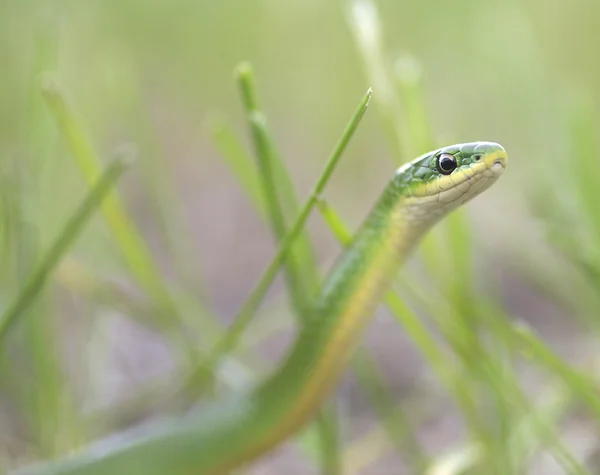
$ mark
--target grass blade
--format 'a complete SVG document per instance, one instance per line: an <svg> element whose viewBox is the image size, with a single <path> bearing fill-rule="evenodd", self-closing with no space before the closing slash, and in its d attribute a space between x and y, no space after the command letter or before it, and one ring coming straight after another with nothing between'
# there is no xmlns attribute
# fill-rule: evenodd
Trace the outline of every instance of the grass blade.
<svg viewBox="0 0 600 475"><path fill-rule="evenodd" d="M266 117L259 108L253 72L249 64L244 63L236 69L236 77L246 111L247 119L251 129L259 171L260 185L264 195L267 213L274 236L278 242L285 238L287 227L281 197L274 174L275 167L282 171L279 176L285 176L290 185L285 188L296 212L298 205L293 191L293 186L280 156L275 150L274 142L266 126ZM303 232L291 247L283 266L287 289L297 321L302 325L308 321L311 315L311 297L318 287L319 275L314 255L314 250L307 239L302 240L308 244L302 251L298 246L301 238L307 235ZM321 472L328 475L341 474L341 462L337 430L338 424L334 404L330 407L321 408L315 419L315 426L320 450Z"/></svg>
<svg viewBox="0 0 600 475"><path fill-rule="evenodd" d="M254 315L287 255L290 248L302 231L304 225L316 203L319 196L322 192L362 118L367 108L372 93L370 88L360 103L355 113L334 150L303 208L284 239L280 242L277 252L249 297L237 315L235 320L214 348L209 366L216 364L222 356L228 353L235 347ZM192 379L206 377L206 368L202 367Z"/></svg>
<svg viewBox="0 0 600 475"><path fill-rule="evenodd" d="M45 13L33 12L35 27L34 55L28 78L28 110L23 140L29 153L14 164L14 185L19 191L12 223L13 241L8 248L16 268L7 263L0 264L8 271L15 286L9 291L9 295L16 295L23 287L38 263L43 252L56 230L49 232L57 221L55 214L57 193L55 189L57 181L62 181L60 167L55 166L53 143L56 136L51 119L39 91L40 73L56 66L58 59L58 48L59 38L57 13L52 5ZM22 353L28 355L27 369L8 380L27 422L27 432L36 445L38 454L42 457L54 457L76 444L83 438L78 412L74 408L71 392L61 359L62 346L57 329L57 315L51 292L41 290L36 299L22 315L22 330L14 343Z"/></svg>
<svg viewBox="0 0 600 475"><path fill-rule="evenodd" d="M267 129L266 118L259 106L253 73L249 64L243 63L236 69L236 77L243 101L248 122L251 130L259 172L259 182L263 193L272 232L279 243L284 238L287 231L287 225L274 173L275 163L285 170L282 160L276 152L274 142ZM307 250L306 255L300 255L295 242L290 247L283 268L288 291L296 318L303 324L310 316L310 291L306 287L310 286L312 290L317 288L318 274L312 247Z"/></svg>
<svg viewBox="0 0 600 475"><path fill-rule="evenodd" d="M362 57L369 81L377 92L376 99L382 126L387 135L393 154L400 163L410 157L407 147L407 140L400 113L400 100L390 74L388 64L382 45L382 30L378 12L372 0L353 0L348 13L348 22Z"/></svg>
<svg viewBox="0 0 600 475"><path fill-rule="evenodd" d="M436 148L436 144L429 116L426 105L421 67L418 61L410 55L397 60L394 66L394 76L398 88L399 96L403 106L406 119L408 157L416 157L430 150Z"/></svg>
<svg viewBox="0 0 600 475"><path fill-rule="evenodd" d="M163 318L153 323L165 330L170 330L177 324L182 323L181 318L167 290L157 266L145 241L127 213L125 207L116 192L111 191L102 205L102 212L123 257L129 269L139 284L149 296L156 300L157 306L164 310L159 313ZM74 111L69 104L63 91L56 79L48 77L45 82L43 91L47 102L70 149L83 175L88 183L94 182L100 173L101 161L96 152L81 123L77 119ZM184 343L185 349L190 350L192 344L183 328L179 328L180 343Z"/></svg>
<svg viewBox="0 0 600 475"><path fill-rule="evenodd" d="M125 170L130 160L129 157L117 157L108 167L80 205L67 222L62 231L52 244L22 288L20 292L4 312L0 321L0 346L2 346L9 331L23 313L34 303L37 296L44 286L49 276L81 231L83 227L110 192L115 182Z"/></svg>
<svg viewBox="0 0 600 475"><path fill-rule="evenodd" d="M221 156L225 161L237 179L242 188L256 209L260 214L262 218L266 219L266 208L264 200L264 195L261 191L260 180L256 169L252 162L251 158L247 153L239 139L228 124L222 120L212 124L211 129L211 134L215 145Z"/></svg>

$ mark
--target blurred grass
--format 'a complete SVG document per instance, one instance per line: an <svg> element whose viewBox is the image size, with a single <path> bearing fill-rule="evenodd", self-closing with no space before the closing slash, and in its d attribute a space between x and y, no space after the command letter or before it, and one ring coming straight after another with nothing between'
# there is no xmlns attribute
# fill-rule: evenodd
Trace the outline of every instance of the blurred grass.
<svg viewBox="0 0 600 475"><path fill-rule="evenodd" d="M387 299L385 315L374 323L335 399L339 440L323 438L322 454L339 473L516 474L595 473L587 459L598 447L597 362L599 294L598 120L600 69L587 52L600 41L600 4L583 0L543 4L537 0L479 3L462 0L444 6L429 0L417 3L227 2L24 2L6 1L0 19L0 58L4 65L0 91L1 297L6 312L87 187L99 175L104 151L127 139L137 142L141 158L102 219L93 219L58 267L55 279L30 305L27 317L8 334L0 359L0 453L5 467L64 453L79 444L155 414L177 412L192 405L208 386L181 393L180 388L226 334L224 328L251 290L284 235L298 233L296 267L284 282L276 281L253 321L219 363L211 397L245 386L274 365L288 341L289 314L299 314L323 270L369 208L395 166L445 142L495 140L506 146L512 161L498 186L431 232ZM256 168L231 80L231 71L245 57L260 74L261 113L268 110L269 120L262 165ZM365 120L323 194L310 191L353 103L369 82L380 121ZM291 447L258 467L277 474L290 463L310 471L319 465L319 439L309 430ZM55 70L78 112L62 107L63 95L49 95L55 106L47 109L39 89L40 73ZM592 434L581 440L569 431L571 421ZM226 117L204 127L213 110ZM309 215L316 203L326 223ZM283 298L282 282L293 297L294 304ZM63 124L58 137L51 110ZM251 124L264 126L249 107Z"/></svg>

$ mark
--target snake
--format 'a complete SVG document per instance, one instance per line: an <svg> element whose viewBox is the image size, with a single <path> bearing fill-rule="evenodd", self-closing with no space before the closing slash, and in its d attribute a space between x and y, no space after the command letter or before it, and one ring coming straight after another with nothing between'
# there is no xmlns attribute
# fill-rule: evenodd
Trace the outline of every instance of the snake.
<svg viewBox="0 0 600 475"><path fill-rule="evenodd" d="M185 417L127 431L92 444L56 460L44 461L15 471L13 475L104 475L108 474L147 475L226 475L247 466L273 449L303 427L321 406L340 378L348 359L401 267L427 232L448 214L490 187L504 172L508 158L505 150L499 143L478 141L447 146L424 154L400 167L393 176L349 244L339 255L324 279L305 325L301 326L287 354L268 376L248 389L204 404L201 408Z"/></svg>

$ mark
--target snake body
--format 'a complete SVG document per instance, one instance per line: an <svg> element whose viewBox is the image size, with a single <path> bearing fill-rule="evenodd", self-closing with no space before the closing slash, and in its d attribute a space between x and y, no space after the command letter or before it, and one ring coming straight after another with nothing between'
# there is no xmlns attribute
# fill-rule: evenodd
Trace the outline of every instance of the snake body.
<svg viewBox="0 0 600 475"><path fill-rule="evenodd" d="M390 182L349 246L340 256L325 279L310 319L300 332L288 355L272 375L253 389L204 406L197 414L138 436L132 434L99 443L71 457L24 469L14 475L103 475L107 474L148 475L224 475L262 455L301 427L315 412L336 383L355 344L399 268L426 232L439 220L489 187L502 174L507 162L507 154L500 145L490 142L474 142L446 147L427 153L400 168Z"/></svg>

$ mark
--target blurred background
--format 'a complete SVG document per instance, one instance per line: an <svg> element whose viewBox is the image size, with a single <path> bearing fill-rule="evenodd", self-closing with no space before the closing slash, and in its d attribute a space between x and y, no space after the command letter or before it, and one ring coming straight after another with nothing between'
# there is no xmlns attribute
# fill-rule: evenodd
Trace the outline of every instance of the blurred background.
<svg viewBox="0 0 600 475"><path fill-rule="evenodd" d="M333 396L345 474L414 474L506 473L597 473L595 419L573 385L572 367L593 386L597 355L600 269L599 146L600 65L594 52L600 43L600 3L592 0L556 1L353 2L347 1L85 1L2 0L0 20L0 97L1 301L7 307L86 191L85 171L59 128L41 88L52 74L104 164L123 143L136 144L138 159L118 185L122 205L162 283L143 276L151 272L126 252L104 214L98 213L62 260L45 288L2 344L0 356L0 456L6 469L37 459L56 457L79 445L133 424L181 411L195 401L243 388L267 373L283 355L294 334L295 322L283 280L277 279L240 344L220 368L212 396L202 389L172 401L179 380L192 369L188 353L209 351L241 307L274 254L277 245L257 194L254 152L234 71L243 60L251 64L261 109L298 201L302 204L369 85L374 99L325 190L325 199L354 231L398 166L439 145L479 140L500 142L511 159L503 178L431 239L405 271L397 289L450 359L437 368L384 307L364 338L369 365L354 365ZM321 473L318 429L311 428L244 473ZM522 430L525 413L508 409L506 373L520 382L531 407L538 408L554 443ZM516 337L499 337L481 314L497 316L509 329L527 323L565 367L553 366L538 352L521 348ZM341 248L317 210L306 225L320 271L325 272ZM470 425L456 392L448 389L436 368L462 386L489 431L487 440ZM156 304L157 293L166 292L179 317L167 318ZM444 292L456 289L480 303L465 306ZM556 454L565 449L582 471L569 470ZM489 461L515 455L512 472ZM491 369L472 368L488 357ZM460 338L472 352L460 351Z"/></svg>

